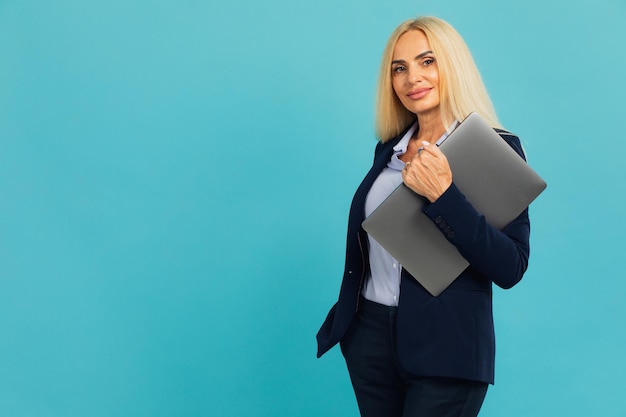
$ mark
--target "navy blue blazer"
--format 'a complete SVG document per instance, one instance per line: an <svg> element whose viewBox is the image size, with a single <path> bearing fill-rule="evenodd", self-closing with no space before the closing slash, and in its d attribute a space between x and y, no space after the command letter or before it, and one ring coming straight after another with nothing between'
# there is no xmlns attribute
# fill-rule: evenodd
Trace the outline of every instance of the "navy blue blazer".
<svg viewBox="0 0 626 417"><path fill-rule="evenodd" d="M492 310L492 283L506 289L519 282L528 266L530 225L527 209L500 231L487 223L482 215L476 211L453 182L447 191L436 202L425 205L423 212L438 225L444 235L469 262L470 266L438 297L433 297L404 269L401 274L401 288L397 314L397 352L402 367L415 375L463 378L494 384L495 341ZM374 181L390 160L394 148L404 133L385 143L378 143L375 150L374 163L355 193L349 215L345 267L338 301L331 309L317 336L318 348L317 357L321 356L340 341L346 333L359 307L360 294L369 266L366 232L360 227L364 217L365 198ZM524 155L519 139L510 133L497 129L498 133L520 156Z"/></svg>

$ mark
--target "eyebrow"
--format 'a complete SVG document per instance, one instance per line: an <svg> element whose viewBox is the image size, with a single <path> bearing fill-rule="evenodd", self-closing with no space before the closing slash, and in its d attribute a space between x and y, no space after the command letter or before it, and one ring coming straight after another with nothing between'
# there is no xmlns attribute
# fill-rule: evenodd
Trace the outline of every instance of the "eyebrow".
<svg viewBox="0 0 626 417"><path fill-rule="evenodd" d="M424 56L434 53L430 50L428 50L426 51L421 53L415 57L415 60L417 60L424 57ZM393 59L392 64L400 63L404 63L406 61L402 60L394 60Z"/></svg>

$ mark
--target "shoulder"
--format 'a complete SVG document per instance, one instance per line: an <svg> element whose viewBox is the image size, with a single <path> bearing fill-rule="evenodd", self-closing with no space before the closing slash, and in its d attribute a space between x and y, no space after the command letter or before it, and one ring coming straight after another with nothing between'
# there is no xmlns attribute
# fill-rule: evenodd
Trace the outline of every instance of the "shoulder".
<svg viewBox="0 0 626 417"><path fill-rule="evenodd" d="M411 123L400 132L397 136L385 141L378 140L375 150L375 158L380 154L386 149L394 147L404 136L407 132L413 125L413 123Z"/></svg>
<svg viewBox="0 0 626 417"><path fill-rule="evenodd" d="M512 147L525 161L526 159L525 154L520 140L518 136L504 129L494 128L494 130Z"/></svg>

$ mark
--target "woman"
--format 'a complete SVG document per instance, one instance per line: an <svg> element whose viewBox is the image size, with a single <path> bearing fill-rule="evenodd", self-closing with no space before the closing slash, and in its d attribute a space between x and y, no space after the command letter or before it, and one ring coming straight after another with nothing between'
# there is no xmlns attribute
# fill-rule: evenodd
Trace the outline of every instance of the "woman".
<svg viewBox="0 0 626 417"><path fill-rule="evenodd" d="M362 416L382 417L399 416L477 416L489 385L493 383L495 348L492 309L492 283L508 289L520 280L527 267L529 252L529 222L527 209L501 231L490 226L465 198L456 186L446 158L435 144L471 112L478 112L523 157L523 152L518 138L500 128L494 110L470 53L459 34L446 22L431 16L403 22L391 35L383 55L378 88L377 131L380 141L376 146L374 164L355 193L349 217L345 271L338 301L333 307L318 334L318 357L340 342ZM429 200L423 211L471 264L439 297L433 297L387 252L361 228L361 223L401 182Z"/></svg>

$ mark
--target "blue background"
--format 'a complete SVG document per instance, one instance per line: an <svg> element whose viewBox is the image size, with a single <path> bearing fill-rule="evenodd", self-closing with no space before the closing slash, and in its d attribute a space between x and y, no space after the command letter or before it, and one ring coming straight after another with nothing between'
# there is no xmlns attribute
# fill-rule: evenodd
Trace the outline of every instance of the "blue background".
<svg viewBox="0 0 626 417"><path fill-rule="evenodd" d="M626 381L625 283L623 270L616 267L624 252L623 98L626 94L625 68L626 8L625 0L539 1L358 1L124 0L67 1L1 0L0 17L0 416L40 416L358 416L349 380L338 349L316 360L314 335L337 295L342 271L347 213L352 194L369 166L373 150L373 100L380 56L388 35L404 19L430 13L452 22L470 46L504 125L521 137L532 165L550 184L532 207L532 250L530 270L514 290L494 292L498 345L496 383L490 390L480 416L623 416L626 409L621 399Z"/></svg>

